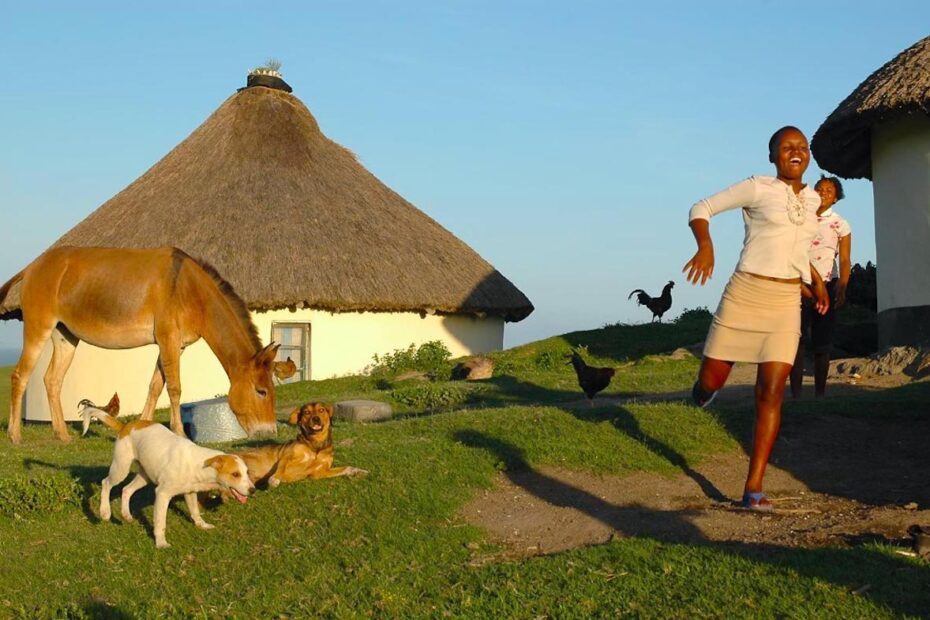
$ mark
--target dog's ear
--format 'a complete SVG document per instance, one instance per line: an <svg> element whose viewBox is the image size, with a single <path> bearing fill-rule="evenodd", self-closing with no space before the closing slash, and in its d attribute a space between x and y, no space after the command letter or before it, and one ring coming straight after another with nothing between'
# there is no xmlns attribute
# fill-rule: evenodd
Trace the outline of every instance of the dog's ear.
<svg viewBox="0 0 930 620"><path fill-rule="evenodd" d="M222 470L223 463L223 459L225 455L218 455L207 459L204 463L204 467L211 467L218 471Z"/></svg>
<svg viewBox="0 0 930 620"><path fill-rule="evenodd" d="M300 414L302 407L297 407L291 412L289 416L288 423L293 426L297 425Z"/></svg>

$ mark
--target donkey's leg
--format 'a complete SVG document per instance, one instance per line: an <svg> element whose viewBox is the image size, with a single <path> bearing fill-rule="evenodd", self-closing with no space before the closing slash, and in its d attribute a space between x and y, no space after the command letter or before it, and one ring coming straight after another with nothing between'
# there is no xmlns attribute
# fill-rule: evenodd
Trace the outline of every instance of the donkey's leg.
<svg viewBox="0 0 930 620"><path fill-rule="evenodd" d="M41 325L24 317L24 325L23 346L20 358L11 375L11 392L10 415L8 422L8 435L12 443L17 444L21 442L22 399L29 379L45 344L54 328L54 322L50 325Z"/></svg>
<svg viewBox="0 0 930 620"><path fill-rule="evenodd" d="M182 350L180 343L180 336L176 333L166 333L163 337L156 332L156 339L159 345L161 365L167 386L171 408L170 428L179 435L184 436L184 432L180 414L180 398L181 394L180 371L180 357Z"/></svg>
<svg viewBox="0 0 930 620"><path fill-rule="evenodd" d="M141 414L141 419L148 420L153 419L157 401L165 385L165 378L161 364L161 355L156 360L154 372L150 384L147 399Z"/></svg>
<svg viewBox="0 0 930 620"><path fill-rule="evenodd" d="M80 341L69 332L64 326L59 324L50 336L53 344L53 353L44 378L48 401L51 410L52 426L53 431L57 438L65 443L71 441L64 419L60 398L62 384L66 373L72 361L77 345Z"/></svg>

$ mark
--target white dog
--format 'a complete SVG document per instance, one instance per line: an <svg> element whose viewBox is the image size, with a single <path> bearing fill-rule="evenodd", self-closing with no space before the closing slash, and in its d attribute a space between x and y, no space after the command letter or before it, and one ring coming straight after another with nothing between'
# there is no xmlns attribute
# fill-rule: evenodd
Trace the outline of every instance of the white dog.
<svg viewBox="0 0 930 620"><path fill-rule="evenodd" d="M220 489L227 492L243 504L256 489L249 478L246 465L240 457L199 446L162 425L148 420L138 420L124 424L98 408L86 405L82 412L85 434L91 417L96 418L118 433L109 474L102 482L100 509L100 518L108 522L111 516L110 497L111 488L126 478L134 461L140 464L139 474L122 489L121 514L125 523L133 520L129 509L130 499L134 492L151 482L156 485L154 509L154 535L157 548L170 547L165 538L166 515L170 500L176 495L183 494L193 522L201 529L210 529L214 527L203 520L200 513L196 492Z"/></svg>

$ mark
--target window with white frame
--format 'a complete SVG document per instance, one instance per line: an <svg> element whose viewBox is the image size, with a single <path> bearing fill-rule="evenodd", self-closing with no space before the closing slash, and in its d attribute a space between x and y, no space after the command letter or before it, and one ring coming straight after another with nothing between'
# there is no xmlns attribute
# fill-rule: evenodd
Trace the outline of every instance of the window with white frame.
<svg viewBox="0 0 930 620"><path fill-rule="evenodd" d="M297 372L291 377L283 380L283 383L290 383L303 380L308 380L310 376L310 323L288 322L272 322L271 341L280 344L275 361L286 361L288 357L297 365Z"/></svg>

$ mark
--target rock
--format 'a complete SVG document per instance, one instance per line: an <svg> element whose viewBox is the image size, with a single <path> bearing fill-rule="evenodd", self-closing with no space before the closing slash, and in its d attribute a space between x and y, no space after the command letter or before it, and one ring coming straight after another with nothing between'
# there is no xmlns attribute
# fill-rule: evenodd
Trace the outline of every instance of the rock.
<svg viewBox="0 0 930 620"><path fill-rule="evenodd" d="M492 360L486 357L475 357L457 364L452 371L452 378L462 380L480 380L492 378L494 365Z"/></svg>
<svg viewBox="0 0 930 620"><path fill-rule="evenodd" d="M694 359L696 356L696 354L692 352L691 347L680 347L672 351L668 356L668 358L674 360L681 360ZM701 344L701 349L703 348L703 344Z"/></svg>
<svg viewBox="0 0 930 620"><path fill-rule="evenodd" d="M388 419L392 416L392 411L390 405L379 401L365 400L350 400L335 403L334 412L334 417L347 421L368 422Z"/></svg>

